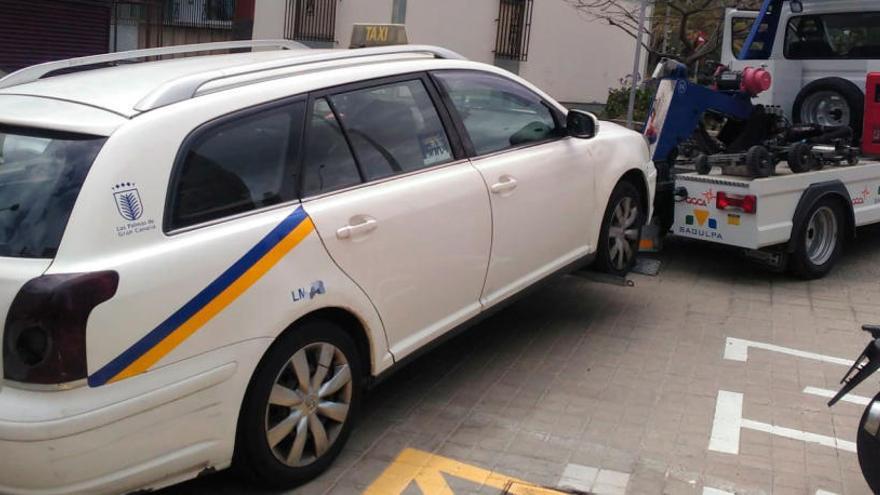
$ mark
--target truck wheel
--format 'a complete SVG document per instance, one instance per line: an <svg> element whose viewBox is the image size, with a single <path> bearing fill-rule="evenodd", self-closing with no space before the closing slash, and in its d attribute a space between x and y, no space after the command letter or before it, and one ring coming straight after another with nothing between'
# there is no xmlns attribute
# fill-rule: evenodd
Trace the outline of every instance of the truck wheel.
<svg viewBox="0 0 880 495"><path fill-rule="evenodd" d="M825 126L848 126L853 130L854 143L860 140L863 123L864 99L864 94L856 85L849 81L841 78L827 78L812 82L804 87L795 100L792 113L795 123L802 123L817 124Z"/></svg>
<svg viewBox="0 0 880 495"><path fill-rule="evenodd" d="M701 153L697 157L695 161L695 168L699 175L708 175L711 171L711 166L709 158L706 154Z"/></svg>
<svg viewBox="0 0 880 495"><path fill-rule="evenodd" d="M763 146L757 145L751 147L746 154L746 164L750 174L756 177L767 177L772 176L775 168L774 160L770 152Z"/></svg>
<svg viewBox="0 0 880 495"><path fill-rule="evenodd" d="M641 228L644 223L644 202L638 189L631 183L624 180L617 184L611 195L603 220L596 260L596 267L604 272L616 275L626 275L635 264L640 242Z"/></svg>
<svg viewBox="0 0 880 495"><path fill-rule="evenodd" d="M866 408L859 424L859 429L857 435L857 455L861 470L869 486L874 493L880 493L880 462L880 437L873 435L865 428L875 428L877 425L868 425L870 412L873 407L878 407L876 403L880 400L880 393L873 398L870 404Z"/></svg>
<svg viewBox="0 0 880 495"><path fill-rule="evenodd" d="M812 147L807 143L797 143L789 150L788 157L789 168L795 173L802 173L807 172L816 168L816 160L812 152Z"/></svg>
<svg viewBox="0 0 880 495"><path fill-rule="evenodd" d="M314 478L328 467L341 450L350 432L353 420L360 406L362 391L362 369L355 345L345 331L334 323L322 320L308 320L283 334L263 358L249 385L239 419L233 465L239 472L254 483L277 488L288 488Z"/></svg>
<svg viewBox="0 0 880 495"><path fill-rule="evenodd" d="M841 253L844 225L844 215L838 202L827 198L819 201L811 207L802 225L797 226L793 232L795 236L795 249L791 258L791 269L796 275L805 279L815 279L823 277L831 270Z"/></svg>

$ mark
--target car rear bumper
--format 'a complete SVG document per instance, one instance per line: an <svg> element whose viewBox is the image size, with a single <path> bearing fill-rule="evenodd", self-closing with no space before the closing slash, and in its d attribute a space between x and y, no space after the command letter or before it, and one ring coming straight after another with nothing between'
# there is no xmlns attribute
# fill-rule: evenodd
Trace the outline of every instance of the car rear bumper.
<svg viewBox="0 0 880 495"><path fill-rule="evenodd" d="M0 389L0 474L0 493L29 494L116 493L163 486L193 477L207 468L226 468L231 460L238 410L252 370L268 343L258 340L232 346L106 386L53 392L22 390L7 385Z"/></svg>

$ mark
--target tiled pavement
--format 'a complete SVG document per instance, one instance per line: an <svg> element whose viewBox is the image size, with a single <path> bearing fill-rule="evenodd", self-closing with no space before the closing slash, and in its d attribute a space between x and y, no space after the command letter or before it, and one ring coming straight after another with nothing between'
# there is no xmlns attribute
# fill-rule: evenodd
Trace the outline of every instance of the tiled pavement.
<svg viewBox="0 0 880 495"><path fill-rule="evenodd" d="M562 278L421 358L377 388L369 397L361 421L339 459L327 473L293 493L361 493L372 485L373 493L501 493L492 476L514 478L537 486L556 487L594 476L580 488L601 493L660 494L711 493L762 494L816 494L818 489L841 495L869 493L854 453L752 429L742 429L737 454L709 451L719 390L741 393L743 419L854 442L862 406L844 402L829 411L823 398L803 393L805 386L833 390L846 368L840 365L761 349L749 349L747 362L723 359L728 336L842 358L854 358L868 341L859 324L880 321L880 229L865 230L832 275L822 281L806 282L766 271L722 248L680 240L670 242L661 257L664 263L660 277L635 276L635 288L613 287L571 277ZM399 488L376 479L389 479L390 468L404 451L422 459L442 459L447 473ZM254 493L223 473L179 486L168 493ZM856 390L857 395L872 396L878 391L876 377ZM515 483L507 483L510 492L533 493ZM600 470L618 486L598 482Z"/></svg>

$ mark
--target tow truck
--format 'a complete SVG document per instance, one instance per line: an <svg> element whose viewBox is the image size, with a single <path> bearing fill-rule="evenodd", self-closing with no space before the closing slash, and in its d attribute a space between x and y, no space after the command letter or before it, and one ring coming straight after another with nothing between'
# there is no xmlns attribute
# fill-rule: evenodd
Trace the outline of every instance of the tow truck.
<svg viewBox="0 0 880 495"><path fill-rule="evenodd" d="M880 222L880 162L841 156L829 167L822 157L833 155L833 147L826 144L795 143L798 150L811 149L816 166L808 168L788 166L786 160L755 152L752 147L735 156L750 164L752 174L736 172L737 166L707 167L697 173L693 161L679 159L679 151L694 134L704 113L709 112L747 127L753 125L750 119L759 106L752 103L756 89L747 87L748 69L723 74L722 79L741 81L732 90L699 86L689 81L685 69L680 65L662 75L645 130L658 171L658 192L655 204L655 217L643 236L642 248L647 251L659 249L666 234L741 248L749 257L778 270L787 269L804 279L816 279L828 274L840 256L844 242L854 238L858 227ZM743 60L755 52L754 43L770 50L780 21L784 7L798 13L803 8L799 0L765 0L741 52ZM880 107L867 105L865 111L877 113ZM762 166L763 160L770 160L769 166Z"/></svg>

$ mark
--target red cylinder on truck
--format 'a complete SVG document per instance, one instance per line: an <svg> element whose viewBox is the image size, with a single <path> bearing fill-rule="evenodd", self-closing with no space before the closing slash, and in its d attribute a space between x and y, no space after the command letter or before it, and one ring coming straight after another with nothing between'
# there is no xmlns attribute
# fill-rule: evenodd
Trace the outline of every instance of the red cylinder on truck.
<svg viewBox="0 0 880 495"><path fill-rule="evenodd" d="M880 155L880 72L868 73L867 81L862 142L862 150L865 155Z"/></svg>
<svg viewBox="0 0 880 495"><path fill-rule="evenodd" d="M763 68L747 67L743 71L742 75L741 90L753 96L756 96L761 93L768 90L771 86L772 80L771 74Z"/></svg>

